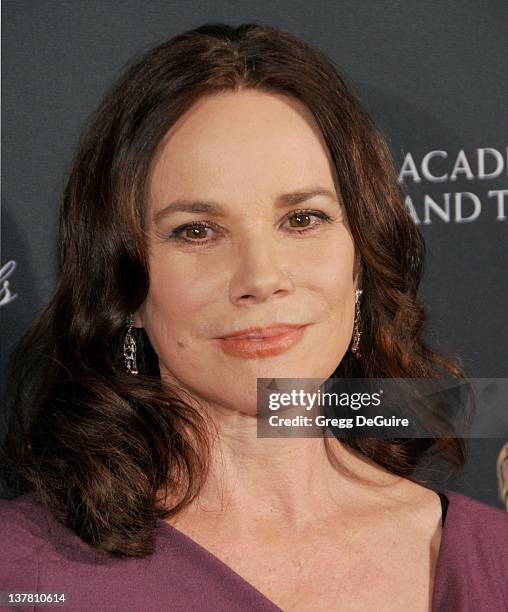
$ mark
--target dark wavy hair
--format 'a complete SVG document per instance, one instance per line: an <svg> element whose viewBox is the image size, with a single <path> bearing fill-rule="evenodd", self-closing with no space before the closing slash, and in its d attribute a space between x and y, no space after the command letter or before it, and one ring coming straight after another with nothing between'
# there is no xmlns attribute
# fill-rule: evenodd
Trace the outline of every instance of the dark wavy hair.
<svg viewBox="0 0 508 612"><path fill-rule="evenodd" d="M157 358L144 330L136 329L139 376L126 373L121 355L127 315L139 308L147 295L149 281L144 217L149 167L156 149L168 129L202 96L247 88L286 95L303 103L312 113L328 146L355 245L361 256L363 289L361 359L348 351L332 376L337 377L465 377L459 356L446 356L430 348L421 337L428 318L417 296L426 252L423 239L407 210L387 145L345 80L322 53L288 31L257 24L208 24L178 35L135 58L87 122L62 198L58 232L58 284L52 299L19 342L9 364L8 419L4 453L11 491L31 493L84 541L115 556L143 556L153 553L156 520L174 515L195 498L209 470L210 432L203 416L182 389L162 389ZM395 474L410 478L426 450L432 448L457 471L463 469L467 452L464 440L455 438L389 440L372 438L349 438L341 441L358 453ZM163 508L157 496L164 487L171 502Z"/></svg>

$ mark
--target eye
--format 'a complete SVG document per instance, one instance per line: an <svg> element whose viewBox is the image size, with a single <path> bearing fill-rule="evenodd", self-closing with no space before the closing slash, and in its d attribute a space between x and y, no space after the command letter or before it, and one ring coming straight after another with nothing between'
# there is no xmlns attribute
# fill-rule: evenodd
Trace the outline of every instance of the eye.
<svg viewBox="0 0 508 612"><path fill-rule="evenodd" d="M308 226L309 223L310 225L310 215L301 213L297 213L299 214L293 214L290 218L289 216L290 226L292 227L299 228ZM294 221L296 223L291 223Z"/></svg>
<svg viewBox="0 0 508 612"><path fill-rule="evenodd" d="M182 225L171 232L170 238L182 241L183 242L192 242L199 243L208 242L210 239L209 234L209 230L213 230L213 228L210 224L202 222L197 222L195 223Z"/></svg>
<svg viewBox="0 0 508 612"><path fill-rule="evenodd" d="M332 221L331 217L321 211L311 210L300 210L298 211L293 211L287 219L290 223L290 227L295 229L298 234L312 230L324 222L330 223ZM311 220L313 217L319 219L319 221L312 223Z"/></svg>

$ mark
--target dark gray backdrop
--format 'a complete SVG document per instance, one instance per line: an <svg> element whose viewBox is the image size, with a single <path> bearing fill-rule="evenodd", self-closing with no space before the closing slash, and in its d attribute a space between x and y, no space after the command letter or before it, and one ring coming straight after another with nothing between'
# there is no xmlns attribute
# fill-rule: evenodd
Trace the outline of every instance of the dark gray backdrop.
<svg viewBox="0 0 508 612"><path fill-rule="evenodd" d="M399 168L408 170L405 183L410 201L421 224L429 252L422 292L431 320L431 339L440 348L459 351L473 377L506 377L508 334L506 320L508 296L508 113L508 54L506 50L507 0L446 2L414 0L283 1L101 0L3 0L2 23L2 265L15 260L16 269L3 267L0 298L2 367L20 334L50 297L55 286L54 237L59 199L83 123L133 54L202 23L222 21L233 24L250 21L282 27L303 37L326 53L351 82L387 138ZM472 440L470 447L471 456L464 479L449 486L500 508L494 463L508 431L499 431L500 439ZM422 161L426 155L431 176L446 175L442 180L422 177ZM449 201L449 218L438 215L432 207L444 208ZM478 170L478 155L485 157L484 178ZM463 221L454 217L460 200L462 204Z"/></svg>

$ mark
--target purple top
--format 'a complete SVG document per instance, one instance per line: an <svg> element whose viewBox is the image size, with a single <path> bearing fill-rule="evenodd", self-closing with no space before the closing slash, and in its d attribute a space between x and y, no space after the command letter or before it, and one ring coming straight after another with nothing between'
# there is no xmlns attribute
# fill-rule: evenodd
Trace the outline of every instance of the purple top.
<svg viewBox="0 0 508 612"><path fill-rule="evenodd" d="M152 556L141 559L116 559L104 552L93 548L49 515L26 494L12 501L0 500L0 591L67 593L68 598L62 610L139 610L150 611L171 610L177 612L196 610L201 612L238 611L280 612L280 608L218 558L167 522L159 520L156 533L156 550ZM437 564L431 612L497 612L508 610L508 513L457 492L444 491L449 503L443 529ZM34 610L40 606L28 605L17 609Z"/></svg>

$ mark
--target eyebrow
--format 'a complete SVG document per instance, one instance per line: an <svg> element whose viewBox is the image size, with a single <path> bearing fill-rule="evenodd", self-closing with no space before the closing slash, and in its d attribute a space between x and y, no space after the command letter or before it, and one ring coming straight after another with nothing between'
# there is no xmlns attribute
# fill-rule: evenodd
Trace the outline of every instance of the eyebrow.
<svg viewBox="0 0 508 612"><path fill-rule="evenodd" d="M225 217L227 214L226 208L218 202L207 200L192 200L180 199L172 202L154 214L153 219L155 225L158 225L163 219L172 214L178 212L183 212L199 214L212 214L217 217ZM276 199L275 203L276 207L282 209L297 205L308 200L318 196L325 196L338 203L337 194L331 190L320 187L315 187L283 194L279 195Z"/></svg>

